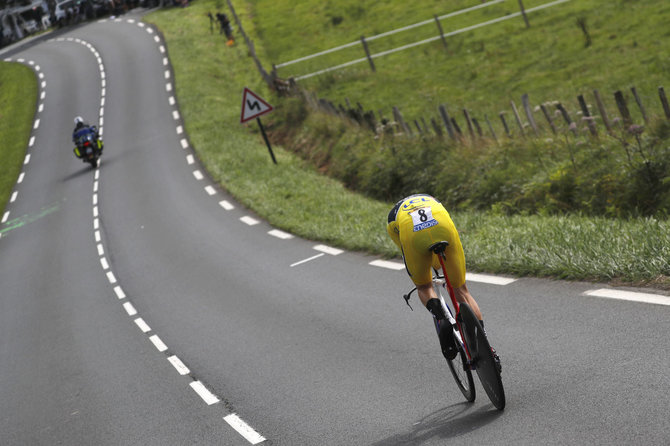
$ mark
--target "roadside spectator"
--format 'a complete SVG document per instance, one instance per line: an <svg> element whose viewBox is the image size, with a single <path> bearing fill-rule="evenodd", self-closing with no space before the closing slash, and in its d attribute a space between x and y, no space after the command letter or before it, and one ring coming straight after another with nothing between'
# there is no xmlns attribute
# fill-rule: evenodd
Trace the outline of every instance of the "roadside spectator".
<svg viewBox="0 0 670 446"><path fill-rule="evenodd" d="M223 13L216 13L216 17L220 24L220 34L224 33L227 39L229 46L231 45L234 40L232 34L232 29L228 17Z"/></svg>

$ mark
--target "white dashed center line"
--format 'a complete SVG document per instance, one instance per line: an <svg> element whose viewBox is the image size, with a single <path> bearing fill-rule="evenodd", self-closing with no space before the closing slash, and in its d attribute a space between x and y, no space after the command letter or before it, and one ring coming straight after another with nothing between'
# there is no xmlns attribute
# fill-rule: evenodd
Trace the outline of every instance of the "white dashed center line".
<svg viewBox="0 0 670 446"><path fill-rule="evenodd" d="M147 333L147 332L151 331L151 329L145 321L144 321L141 317L134 320L135 323L140 329L143 333Z"/></svg>
<svg viewBox="0 0 670 446"><path fill-rule="evenodd" d="M124 309L125 309L129 316L133 316L137 314L137 312L132 303L128 302L127 302L123 304Z"/></svg>
<svg viewBox="0 0 670 446"><path fill-rule="evenodd" d="M220 402L219 398L213 394L199 381L194 381L189 384L195 392L204 400L206 404L210 405Z"/></svg>
<svg viewBox="0 0 670 446"><path fill-rule="evenodd" d="M255 445L266 440L264 437L259 434L254 430L246 423L242 420L235 414L231 414L223 418L227 423L248 441L253 445Z"/></svg>
<svg viewBox="0 0 670 446"><path fill-rule="evenodd" d="M153 335L149 338L154 345L158 350L159 352L163 352L167 350L167 347L163 342L158 336L159 335Z"/></svg>
<svg viewBox="0 0 670 446"><path fill-rule="evenodd" d="M180 375L187 375L191 372L190 371L176 355L175 355L168 357L169 362L173 365Z"/></svg>
<svg viewBox="0 0 670 446"><path fill-rule="evenodd" d="M125 293L121 287L120 286L116 286L114 289L115 294L117 295L118 299L125 299L126 297Z"/></svg>

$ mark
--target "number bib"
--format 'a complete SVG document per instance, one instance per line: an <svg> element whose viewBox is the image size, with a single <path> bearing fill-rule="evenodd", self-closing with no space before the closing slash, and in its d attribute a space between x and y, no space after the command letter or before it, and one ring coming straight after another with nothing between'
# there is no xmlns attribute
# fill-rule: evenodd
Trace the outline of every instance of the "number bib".
<svg viewBox="0 0 670 446"><path fill-rule="evenodd" d="M425 208L421 208L408 214L412 217L413 223L413 231L416 232L425 229L429 228L438 224L437 220L433 219L432 210L429 206Z"/></svg>

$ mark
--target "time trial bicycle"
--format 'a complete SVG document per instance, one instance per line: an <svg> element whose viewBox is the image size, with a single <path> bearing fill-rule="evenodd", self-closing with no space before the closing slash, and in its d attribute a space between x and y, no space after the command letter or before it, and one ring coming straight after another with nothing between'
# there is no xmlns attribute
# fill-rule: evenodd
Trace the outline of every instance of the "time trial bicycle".
<svg viewBox="0 0 670 446"><path fill-rule="evenodd" d="M437 271L433 279L433 284L453 332L454 339L458 352L457 356L452 360L447 359L448 366L460 390L467 401L474 402L476 394L472 374L472 369L476 371L484 390L495 407L500 410L504 409L506 402L499 366L494 357L485 332L470 306L466 303L459 303L456 298L445 268L447 241L441 241L430 246L430 251L437 255L442 269L442 276ZM415 288L403 296L408 306L411 293L417 289ZM438 334L440 329L438 319L433 315L435 327ZM449 295L454 311L446 303L445 294Z"/></svg>

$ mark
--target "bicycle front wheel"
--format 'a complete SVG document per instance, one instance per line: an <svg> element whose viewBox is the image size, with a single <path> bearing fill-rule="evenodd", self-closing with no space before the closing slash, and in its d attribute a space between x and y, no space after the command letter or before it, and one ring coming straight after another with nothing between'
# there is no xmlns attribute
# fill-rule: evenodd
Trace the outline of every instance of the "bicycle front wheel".
<svg viewBox="0 0 670 446"><path fill-rule="evenodd" d="M503 410L506 403L504 390L500 374L495 362L490 345L478 319L474 314L471 308L466 303L461 303L459 307L459 313L461 320L461 325L465 339L467 345L481 383L490 400L497 409Z"/></svg>
<svg viewBox="0 0 670 446"><path fill-rule="evenodd" d="M459 353L454 360L446 360L450 370L455 380L457 385L465 398L469 402L474 402L476 395L473 378L470 368L467 362L467 356L461 345L459 347Z"/></svg>

